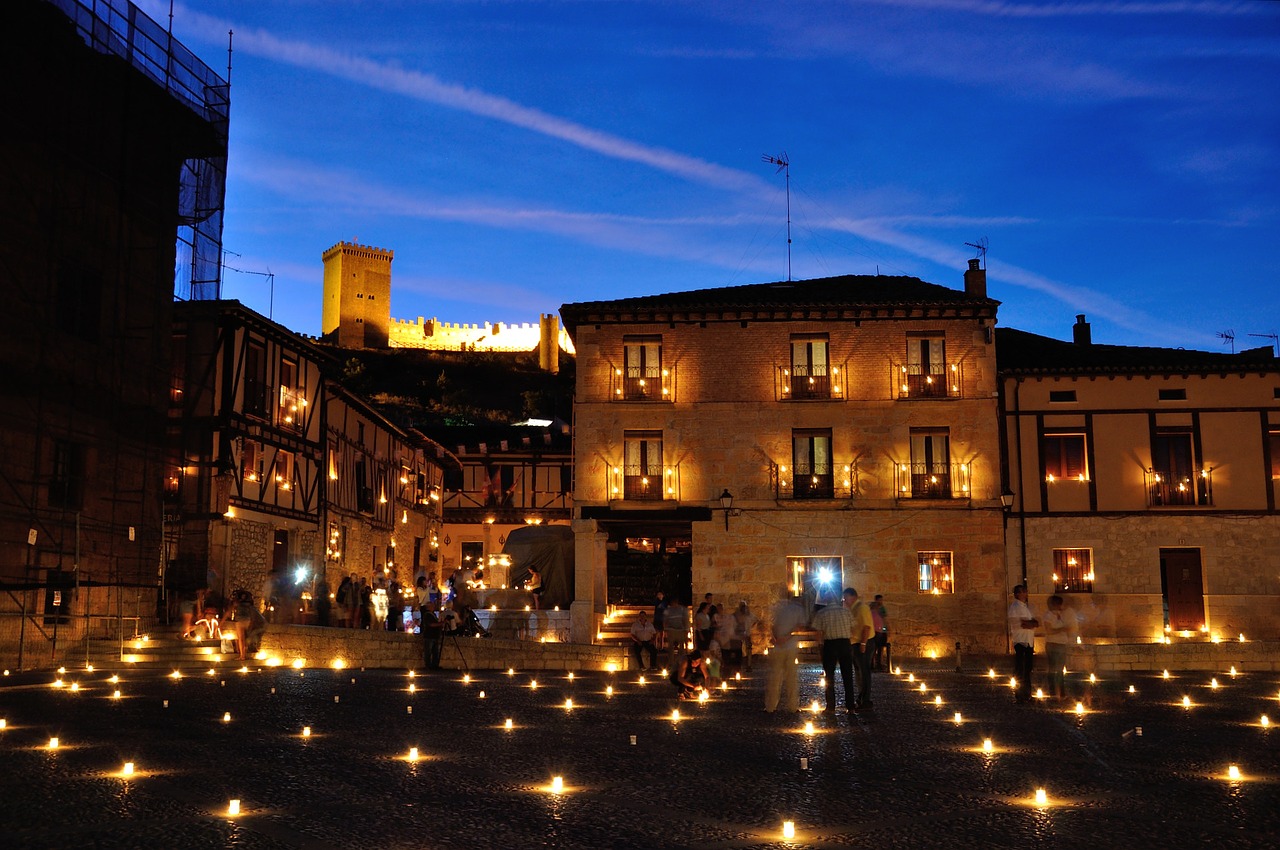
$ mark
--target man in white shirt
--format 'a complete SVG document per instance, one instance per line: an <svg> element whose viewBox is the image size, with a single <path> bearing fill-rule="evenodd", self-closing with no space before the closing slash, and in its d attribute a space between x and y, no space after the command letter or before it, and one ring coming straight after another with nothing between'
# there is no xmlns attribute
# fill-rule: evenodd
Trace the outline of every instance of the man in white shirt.
<svg viewBox="0 0 1280 850"><path fill-rule="evenodd" d="M798 668L796 662L799 646L799 638L793 633L805 627L807 619L803 605L794 597L786 583L779 587L779 601L772 607L770 630L773 646L768 655L769 665L765 694L765 712L773 713L781 703L784 712L795 714L799 709Z"/></svg>
<svg viewBox="0 0 1280 850"><path fill-rule="evenodd" d="M642 662L642 650L647 649L649 656L649 668L656 668L656 662L657 650L655 644L656 630L649 618L648 612L642 609L633 623L631 629L631 653L635 661L636 668L642 673L647 669Z"/></svg>
<svg viewBox="0 0 1280 850"><path fill-rule="evenodd" d="M1034 648L1035 630L1040 624L1027 600L1027 591L1025 586L1019 585L1013 589L1014 599L1008 609L1008 624L1015 657L1014 675L1016 680L1015 700L1018 704L1029 702L1031 691L1031 680L1034 663Z"/></svg>

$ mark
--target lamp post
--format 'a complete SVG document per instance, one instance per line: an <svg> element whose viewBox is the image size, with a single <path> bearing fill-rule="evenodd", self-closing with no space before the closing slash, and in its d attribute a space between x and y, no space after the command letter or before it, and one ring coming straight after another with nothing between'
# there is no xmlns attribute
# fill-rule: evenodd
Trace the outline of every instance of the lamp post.
<svg viewBox="0 0 1280 850"><path fill-rule="evenodd" d="M725 530L728 531L728 519L731 511L734 498L732 494L725 488L719 498L724 515Z"/></svg>

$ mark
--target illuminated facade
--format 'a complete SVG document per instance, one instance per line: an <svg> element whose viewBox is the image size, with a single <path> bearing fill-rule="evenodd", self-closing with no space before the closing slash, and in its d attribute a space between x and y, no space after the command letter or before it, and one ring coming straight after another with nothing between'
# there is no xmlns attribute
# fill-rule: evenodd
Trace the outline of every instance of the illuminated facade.
<svg viewBox="0 0 1280 850"><path fill-rule="evenodd" d="M1280 364L1269 347L1234 354L1093 344L1088 324L1079 316L1071 343L1004 328L997 331L1001 385L1001 411L1013 501L1006 546L1013 574L1026 575L1033 604L1057 591L1083 618L1084 639L1147 641L1167 635L1174 639L1277 637L1274 612L1280 599L1280 512Z"/></svg>
<svg viewBox="0 0 1280 850"><path fill-rule="evenodd" d="M561 313L578 350L575 414L575 528L578 538L574 639L588 640L610 604L649 602L658 588L687 600L710 591L722 605L745 599L757 613L767 609L784 581L821 600L849 584L865 594L883 593L907 651L950 648L958 640L968 649L1003 650L1006 568L1002 547L1002 514L994 335L997 302L986 298L985 271L972 264L961 292L907 277L855 276L734 287L563 306Z"/></svg>
<svg viewBox="0 0 1280 850"><path fill-rule="evenodd" d="M439 528L442 469L435 443L395 427L363 401L322 376L326 355L307 340L235 302L191 302L178 305L173 345L170 433L172 452L166 471L166 558L170 586L181 591L205 584L222 593L241 586L258 595L269 575L297 602L320 576L328 576L332 591L343 574L354 572L364 577L398 570L402 582L430 559Z"/></svg>

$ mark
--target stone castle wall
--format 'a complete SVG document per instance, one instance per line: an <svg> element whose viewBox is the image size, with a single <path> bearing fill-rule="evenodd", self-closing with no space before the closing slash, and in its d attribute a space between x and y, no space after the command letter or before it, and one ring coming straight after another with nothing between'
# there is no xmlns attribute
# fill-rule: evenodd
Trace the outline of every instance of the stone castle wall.
<svg viewBox="0 0 1280 850"><path fill-rule="evenodd" d="M530 352L539 349L541 329L539 323L521 323L517 325L502 323L465 324L442 322L434 318L419 317L415 320L392 319L389 328L389 344L391 348L410 348L446 351ZM561 351L573 353L573 344L567 332L561 327L558 333L558 344Z"/></svg>

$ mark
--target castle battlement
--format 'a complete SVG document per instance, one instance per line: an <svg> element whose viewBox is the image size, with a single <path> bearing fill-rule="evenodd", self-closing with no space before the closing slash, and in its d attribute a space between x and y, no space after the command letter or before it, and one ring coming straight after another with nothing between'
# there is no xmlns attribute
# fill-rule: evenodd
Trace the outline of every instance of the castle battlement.
<svg viewBox="0 0 1280 850"><path fill-rule="evenodd" d="M341 241L322 253L322 260L327 260L340 253L372 260L391 260L394 256L394 250L362 245L352 242Z"/></svg>

